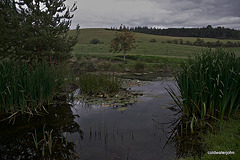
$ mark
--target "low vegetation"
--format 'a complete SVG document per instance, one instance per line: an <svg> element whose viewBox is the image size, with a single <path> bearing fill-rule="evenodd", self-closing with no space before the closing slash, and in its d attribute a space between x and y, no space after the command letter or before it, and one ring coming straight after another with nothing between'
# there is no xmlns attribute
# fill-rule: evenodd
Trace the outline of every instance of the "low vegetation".
<svg viewBox="0 0 240 160"><path fill-rule="evenodd" d="M176 77L181 95L182 99L183 99L182 104L179 104L184 114L188 117L196 117L201 119L212 118L224 119L232 117L235 114L239 107L240 103L239 97L240 93L240 59L236 58L235 53L228 52L221 50L211 51L213 50L208 50L194 59L190 59L186 64L182 64L180 73Z"/></svg>
<svg viewBox="0 0 240 160"><path fill-rule="evenodd" d="M183 118L186 118L191 128L192 133L193 131L193 127L195 123L204 122L204 124L211 125L206 121L215 119L222 120L231 118L239 109L240 102L239 98L240 92L239 87L240 89L240 63L239 58L236 58L234 53L228 52L221 50L207 50L201 55L195 57L195 59L189 59L186 64L182 64L180 72L176 76L177 83L179 88L180 97L177 96L174 91L170 89L168 90L170 94L174 99L183 114Z"/></svg>
<svg viewBox="0 0 240 160"><path fill-rule="evenodd" d="M55 94L56 88L57 75L53 67L46 65L38 65L32 66L26 63L16 65L12 62L7 62L5 61L0 63L0 92L1 90L0 97L0 114L8 113L13 114L19 112L26 113L24 112L30 113L37 110L42 108L42 105L50 103L52 99Z"/></svg>
<svg viewBox="0 0 240 160"><path fill-rule="evenodd" d="M93 38L95 39L93 39L90 41L88 42L91 44L97 44L101 43L99 39Z"/></svg>
<svg viewBox="0 0 240 160"><path fill-rule="evenodd" d="M98 75L94 74L86 73L79 76L78 84L80 88L81 93L83 93L91 96L93 95L97 96L98 95L106 95L119 92L119 91L121 87L121 81L112 75L109 75L99 74Z"/></svg>
<svg viewBox="0 0 240 160"><path fill-rule="evenodd" d="M126 55L126 60L124 63L123 59L123 55L101 54L76 54L77 61L74 62L74 67L76 71L80 73L81 72L86 71L91 72L98 71L119 72L133 73L138 72L143 72L147 73L152 72L156 74L168 74L168 76L172 75L173 74L169 71L175 71L181 63L181 62L187 60L185 59L180 59L176 57L163 57L159 56L137 55Z"/></svg>
<svg viewBox="0 0 240 160"><path fill-rule="evenodd" d="M148 42L157 42L155 38L153 38Z"/></svg>
<svg viewBox="0 0 240 160"><path fill-rule="evenodd" d="M134 67L136 72L144 72L145 66L146 65L142 62L139 61L135 62Z"/></svg>
<svg viewBox="0 0 240 160"><path fill-rule="evenodd" d="M179 92L177 93L170 88L168 91L176 103L182 116L176 121L176 127L177 133L175 138L179 143L187 137L191 137L187 143L187 146L192 146L193 150L186 148L187 156L192 152L192 156L200 156L204 153L203 159L239 159L239 144L238 142L240 137L238 124L239 122L239 111L240 101L238 97L240 96L240 59L236 57L234 53L220 49L215 50L205 50L201 55L197 55L194 59L190 59L181 65L179 72L176 76ZM232 155L215 155L207 154L206 151L233 151L236 153ZM198 157L193 157L185 159L195 159ZM178 150L184 150L183 147ZM198 153L195 153L197 149Z"/></svg>

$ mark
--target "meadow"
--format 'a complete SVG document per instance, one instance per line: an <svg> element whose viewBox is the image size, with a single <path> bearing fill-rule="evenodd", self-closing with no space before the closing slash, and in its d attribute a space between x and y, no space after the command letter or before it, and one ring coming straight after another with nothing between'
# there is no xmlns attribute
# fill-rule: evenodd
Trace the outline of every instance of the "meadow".
<svg viewBox="0 0 240 160"><path fill-rule="evenodd" d="M185 42L186 41L194 42L198 38L192 37L180 37L162 36L139 33L134 33L136 40L137 48L132 50L127 53L126 62L123 62L123 53L110 53L109 48L110 42L114 37L116 31L106 30L102 28L92 28L90 29L81 29L77 44L74 47L72 53L75 57L71 60L79 70L92 71L130 72L139 72L139 69L136 69L136 63L140 62L144 64L144 69L140 70L142 72L154 72L159 74L161 72L160 76L170 76L179 67L181 62L200 54L205 50L209 48L206 47L197 46L174 44L165 42L169 40L181 39ZM240 47L229 47L224 49L231 51L235 53L237 57L240 56ZM213 38L203 38L205 42L214 42L218 40ZM220 39L221 42L226 43L229 41L236 42L240 42L240 40L234 40ZM91 44L91 40L98 39L100 42L96 44ZM153 39L157 40L154 42L149 42ZM73 29L70 33L71 34L75 33Z"/></svg>
<svg viewBox="0 0 240 160"><path fill-rule="evenodd" d="M186 58L189 56L193 56L200 53L206 47L191 46L163 43L168 40L181 39L184 41L188 41L193 42L198 38L192 37L180 37L162 36L154 35L139 33L134 33L138 46L135 50L130 51L128 54L133 55L141 55L154 56L169 57L169 58L173 57ZM91 29L81 29L77 44L75 45L73 53L76 54L81 54L88 53L92 54L94 53L109 54L109 43L113 38L116 32L117 31L112 31L101 28L93 28ZM240 56L240 48L227 48L227 50L234 51L237 56ZM95 38L100 40L101 44L89 44L90 41ZM240 42L240 40L219 39L220 42L227 43L227 41ZM202 38L206 42L214 42L218 40L213 38ZM156 39L156 42L148 42L152 39ZM74 30L70 31L70 32L74 33Z"/></svg>

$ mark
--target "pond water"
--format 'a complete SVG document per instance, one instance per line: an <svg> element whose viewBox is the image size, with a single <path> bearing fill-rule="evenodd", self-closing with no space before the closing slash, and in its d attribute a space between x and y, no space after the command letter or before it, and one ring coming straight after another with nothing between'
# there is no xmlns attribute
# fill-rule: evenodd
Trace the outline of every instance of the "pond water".
<svg viewBox="0 0 240 160"><path fill-rule="evenodd" d="M48 109L49 113L43 116L25 117L19 117L15 119L14 125L8 123L8 121L0 122L0 159L37 159L42 156L52 159L71 159L76 158L82 160L121 160L125 159L134 160L139 160L176 159L177 151L174 141L165 145L171 133L168 122L176 118L173 111L169 109L174 103L165 88L169 86L176 90L175 81L152 81L140 86L131 87L135 90L140 90L145 94L140 97L138 102L132 105L108 107L89 105L76 101L67 104L65 103L53 106ZM34 136L37 143L37 148L34 142ZM50 148L51 139L54 143Z"/></svg>

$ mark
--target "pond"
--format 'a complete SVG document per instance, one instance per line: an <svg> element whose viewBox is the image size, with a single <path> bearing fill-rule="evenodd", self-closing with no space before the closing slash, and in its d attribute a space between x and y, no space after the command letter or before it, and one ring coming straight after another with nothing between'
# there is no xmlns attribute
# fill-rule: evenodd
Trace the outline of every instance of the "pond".
<svg viewBox="0 0 240 160"><path fill-rule="evenodd" d="M110 106L106 107L94 105L90 105L77 101L70 102L52 106L47 109L49 113L43 116L25 117L18 117L10 122L15 121L14 125L8 123L8 121L0 122L0 159L37 159L42 156L52 159L63 159L98 160L116 160L121 159L138 160L175 159L178 153L174 142L166 143L171 133L170 123L176 117L171 109L174 103L165 88L170 86L176 90L176 81L152 81L140 86L132 87L132 90L141 90L144 94L140 97L138 102L134 104L125 106Z"/></svg>

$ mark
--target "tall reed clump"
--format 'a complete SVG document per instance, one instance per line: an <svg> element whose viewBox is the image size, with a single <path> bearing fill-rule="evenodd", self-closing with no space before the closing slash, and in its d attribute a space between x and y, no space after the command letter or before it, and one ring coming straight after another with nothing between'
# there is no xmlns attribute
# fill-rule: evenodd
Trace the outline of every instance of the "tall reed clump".
<svg viewBox="0 0 240 160"><path fill-rule="evenodd" d="M120 89L122 84L121 80L120 80L112 75L98 74L99 75L94 74L86 73L79 77L79 81L78 82L80 89L82 93L90 95L97 95L108 94L117 93Z"/></svg>
<svg viewBox="0 0 240 160"><path fill-rule="evenodd" d="M181 96L178 99L176 95L171 89L168 90L171 95L182 111L184 116L192 118L191 127L193 124L193 120L198 119L205 120L210 118L219 119L221 120L230 118L235 114L238 109L240 105L240 59L236 57L234 53L219 49L217 50L208 50L204 51L202 55L195 56L195 59L189 59L187 63L181 65L181 70L176 77L177 82Z"/></svg>
<svg viewBox="0 0 240 160"><path fill-rule="evenodd" d="M13 114L19 112L25 113L24 112L32 113L33 110L37 111L37 108L42 106L44 104L49 103L52 99L54 95L54 91L56 78L56 75L53 68L46 65L38 65L32 66L25 63L16 65L12 62L7 62L5 61L0 63L0 115L7 113Z"/></svg>

